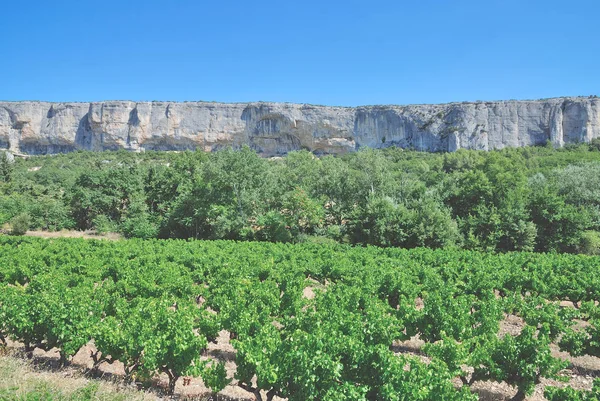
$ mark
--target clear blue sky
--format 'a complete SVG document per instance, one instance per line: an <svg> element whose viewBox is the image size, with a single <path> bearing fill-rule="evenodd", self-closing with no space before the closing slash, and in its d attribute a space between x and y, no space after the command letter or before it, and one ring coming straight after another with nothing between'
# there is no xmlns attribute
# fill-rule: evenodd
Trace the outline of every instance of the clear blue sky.
<svg viewBox="0 0 600 401"><path fill-rule="evenodd" d="M86 101L120 99L138 100L277 101L335 105L434 103L470 100L526 99L574 95L600 95L600 2L596 0L516 0L310 1L94 0L50 1L4 0L0 8L0 100Z"/></svg>

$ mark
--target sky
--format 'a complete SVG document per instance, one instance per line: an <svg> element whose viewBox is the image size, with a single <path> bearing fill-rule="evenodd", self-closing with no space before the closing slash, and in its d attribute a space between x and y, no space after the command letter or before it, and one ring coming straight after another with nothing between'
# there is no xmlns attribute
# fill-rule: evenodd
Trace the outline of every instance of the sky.
<svg viewBox="0 0 600 401"><path fill-rule="evenodd" d="M596 0L509 0L319 1L138 0L4 1L0 6L0 100L89 101L112 100L213 101L226 102L271 101L350 106L381 104L412 104L486 100L535 99L551 97L600 95L600 2Z"/></svg>

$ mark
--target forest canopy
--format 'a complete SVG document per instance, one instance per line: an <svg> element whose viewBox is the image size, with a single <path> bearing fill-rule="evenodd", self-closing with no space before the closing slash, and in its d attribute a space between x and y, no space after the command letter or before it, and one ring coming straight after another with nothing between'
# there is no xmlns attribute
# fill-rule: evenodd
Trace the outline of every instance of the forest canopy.
<svg viewBox="0 0 600 401"><path fill-rule="evenodd" d="M398 247L460 248L501 252L514 250L600 254L600 153L598 146L582 144L561 149L546 147L514 148L488 152L463 150L453 153L428 153L392 148L381 150L363 149L348 155L317 157L307 151L293 152L282 158L263 159L247 146L239 150L225 149L213 153L195 152L167 153L83 152L18 159L12 165L5 157L0 159L0 223L17 233L27 229L54 230L71 229L121 232L126 237L254 240L280 242L331 242Z"/></svg>

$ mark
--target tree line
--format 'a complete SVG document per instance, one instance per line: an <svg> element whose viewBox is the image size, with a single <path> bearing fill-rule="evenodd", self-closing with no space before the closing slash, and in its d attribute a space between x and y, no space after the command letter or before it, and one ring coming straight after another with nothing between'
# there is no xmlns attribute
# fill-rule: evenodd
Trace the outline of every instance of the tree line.
<svg viewBox="0 0 600 401"><path fill-rule="evenodd" d="M254 240L278 242L333 242L390 247L459 248L498 252L511 251L562 252L600 254L600 151L597 143L557 149L546 146L485 152L463 150L453 153L426 153L392 148L383 150L364 149L348 155L318 157L306 151L293 152L282 158L263 159L247 146L238 150L226 149L212 153L196 152L167 153L81 152L16 160L12 166L0 159L0 223L18 233L28 229L56 230L71 229L121 232L126 237Z"/></svg>

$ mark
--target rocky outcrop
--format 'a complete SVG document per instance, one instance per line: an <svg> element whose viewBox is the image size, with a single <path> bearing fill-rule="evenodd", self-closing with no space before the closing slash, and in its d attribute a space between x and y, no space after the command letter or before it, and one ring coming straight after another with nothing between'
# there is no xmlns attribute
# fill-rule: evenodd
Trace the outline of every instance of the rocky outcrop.
<svg viewBox="0 0 600 401"><path fill-rule="evenodd" d="M238 147L246 144L266 156L281 155L293 150L306 149L319 154L331 154L350 152L364 146L375 148L394 146L429 151L453 151L462 148L483 150L542 144L550 141L556 148L568 143L586 142L600 136L600 98L560 98L531 101L470 102L435 105L335 107L280 103L240 103L228 104L204 102L142 102L116 101L89 103L0 102L0 148L23 154L48 154L80 150L178 150L197 149L211 151L227 146Z"/></svg>

